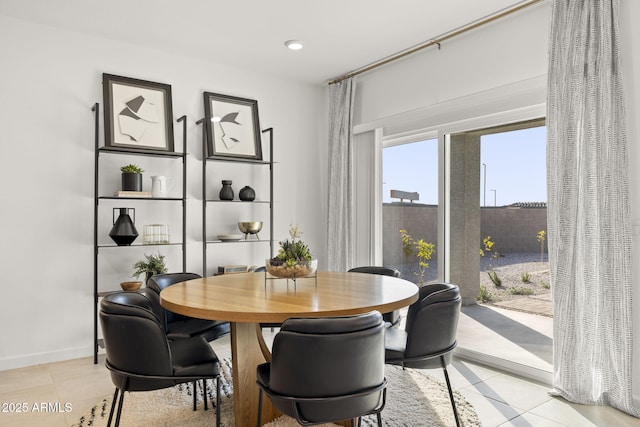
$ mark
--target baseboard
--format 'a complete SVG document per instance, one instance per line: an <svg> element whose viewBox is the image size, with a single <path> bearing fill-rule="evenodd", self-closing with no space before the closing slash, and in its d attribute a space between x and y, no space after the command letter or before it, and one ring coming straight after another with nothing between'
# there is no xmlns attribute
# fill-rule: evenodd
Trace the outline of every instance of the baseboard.
<svg viewBox="0 0 640 427"><path fill-rule="evenodd" d="M23 355L3 358L0 359L0 371L8 370L43 364L68 360L92 356L93 352L91 347L84 346L80 347L70 348L53 351L27 354Z"/></svg>
<svg viewBox="0 0 640 427"><path fill-rule="evenodd" d="M521 377L526 379L535 381L541 384L551 387L553 382L553 373L547 371L492 356L472 350L458 347L454 350L454 356L461 360L465 360Z"/></svg>

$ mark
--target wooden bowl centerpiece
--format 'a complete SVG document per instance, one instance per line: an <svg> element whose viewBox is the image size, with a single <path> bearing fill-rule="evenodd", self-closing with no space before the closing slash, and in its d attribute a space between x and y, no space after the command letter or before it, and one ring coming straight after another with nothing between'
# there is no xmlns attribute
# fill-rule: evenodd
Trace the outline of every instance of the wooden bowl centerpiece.
<svg viewBox="0 0 640 427"><path fill-rule="evenodd" d="M136 291L140 289L142 285L142 281L127 281L125 282L121 282L120 284L121 288L125 291Z"/></svg>

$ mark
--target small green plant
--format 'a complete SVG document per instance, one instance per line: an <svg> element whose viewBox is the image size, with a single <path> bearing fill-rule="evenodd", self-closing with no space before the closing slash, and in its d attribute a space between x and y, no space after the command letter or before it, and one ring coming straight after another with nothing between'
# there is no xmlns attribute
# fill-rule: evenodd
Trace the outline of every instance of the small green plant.
<svg viewBox="0 0 640 427"><path fill-rule="evenodd" d="M418 271L414 273L418 278L421 285L424 280L425 271L430 267L428 261L431 260L432 256L435 251L435 245L431 243L426 242L422 239L415 241L405 229L400 230L403 247L403 252L407 257L414 254L418 259Z"/></svg>
<svg viewBox="0 0 640 427"><path fill-rule="evenodd" d="M540 285L546 289L550 289L550 287L551 287L549 282L545 281L541 281Z"/></svg>
<svg viewBox="0 0 640 427"><path fill-rule="evenodd" d="M489 235L483 239L483 245L479 252L482 257L489 255L490 259L489 264L489 270L492 270L492 260L499 258L499 254L494 247L496 243L491 240L491 236Z"/></svg>
<svg viewBox="0 0 640 427"><path fill-rule="evenodd" d="M155 274L164 274L168 272L165 261L165 256L159 253L156 255L145 255L145 260L141 260L135 263L133 266L135 270L131 277L138 278L141 274L145 274L147 279L151 276Z"/></svg>
<svg viewBox="0 0 640 427"><path fill-rule="evenodd" d="M512 295L530 295L534 294L534 290L530 288L515 286L510 288L509 288L508 292Z"/></svg>
<svg viewBox="0 0 640 427"><path fill-rule="evenodd" d="M289 233L291 240L287 239L279 242L280 248L278 253L275 259L282 261L289 267L295 266L300 261L311 261L312 257L311 252L307 244L300 240L302 233L297 225L291 225L290 228Z"/></svg>
<svg viewBox="0 0 640 427"><path fill-rule="evenodd" d="M483 247L481 247L479 252L481 257L489 255L489 270L487 273L489 277L495 286L502 286L502 282L497 273L493 270L492 261L493 259L497 259L499 256L499 254L495 248L495 242L491 241L491 236L488 236L483 239Z"/></svg>
<svg viewBox="0 0 640 427"><path fill-rule="evenodd" d="M122 166L120 169L122 173L136 173L141 174L145 171L138 166L134 164L130 164L128 165Z"/></svg>
<svg viewBox="0 0 640 427"><path fill-rule="evenodd" d="M490 293L485 285L481 285L480 288L480 292L478 296L476 297L477 301L482 302L480 303L485 303L493 301L495 299L494 295Z"/></svg>
<svg viewBox="0 0 640 427"><path fill-rule="evenodd" d="M502 281L496 272L492 270L492 271L487 272L488 275L491 280L496 287L498 287L502 286Z"/></svg>
<svg viewBox="0 0 640 427"><path fill-rule="evenodd" d="M526 272L525 272L521 274L521 281L524 283L531 283L531 277L530 273Z"/></svg>

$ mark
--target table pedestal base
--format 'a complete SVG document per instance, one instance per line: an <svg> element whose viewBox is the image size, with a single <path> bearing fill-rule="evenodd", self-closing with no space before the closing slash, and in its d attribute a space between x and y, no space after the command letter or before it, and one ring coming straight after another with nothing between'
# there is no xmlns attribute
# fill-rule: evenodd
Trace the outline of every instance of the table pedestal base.
<svg viewBox="0 0 640 427"><path fill-rule="evenodd" d="M234 389L234 403L235 423L236 427L255 427L258 415L258 404L259 388L256 383L256 369L259 364L266 363L256 332L261 325L253 323L234 323L231 326L232 370ZM261 425L269 422L279 416L278 412L272 405L268 398L263 398Z"/></svg>

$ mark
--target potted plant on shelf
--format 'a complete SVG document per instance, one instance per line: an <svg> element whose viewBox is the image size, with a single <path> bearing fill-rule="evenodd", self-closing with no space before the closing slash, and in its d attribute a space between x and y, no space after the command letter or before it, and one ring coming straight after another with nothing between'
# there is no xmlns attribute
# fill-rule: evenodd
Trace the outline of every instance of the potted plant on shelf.
<svg viewBox="0 0 640 427"><path fill-rule="evenodd" d="M135 270L131 277L138 278L141 274L145 273L145 281L155 274L164 274L168 272L165 261L165 256L159 253L156 255L153 254L149 255L145 255L145 260L141 260L135 263L133 266Z"/></svg>
<svg viewBox="0 0 640 427"><path fill-rule="evenodd" d="M120 169L122 173L122 191L134 191L138 192L142 191L142 174L144 171L138 166L134 164L130 164L121 167Z"/></svg>
<svg viewBox="0 0 640 427"><path fill-rule="evenodd" d="M268 273L274 276L282 278L294 278L308 276L316 272L317 266L317 259L313 259L311 252L307 244L300 239L302 233L297 225L291 225L289 232L290 238L279 242L280 248L278 253L274 258L266 260L266 269Z"/></svg>

